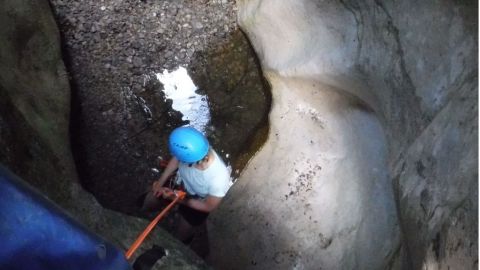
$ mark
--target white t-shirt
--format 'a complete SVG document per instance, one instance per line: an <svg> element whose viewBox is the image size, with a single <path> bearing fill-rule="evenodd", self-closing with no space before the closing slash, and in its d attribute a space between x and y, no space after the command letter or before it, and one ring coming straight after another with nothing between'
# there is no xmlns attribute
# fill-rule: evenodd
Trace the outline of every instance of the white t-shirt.
<svg viewBox="0 0 480 270"><path fill-rule="evenodd" d="M215 158L208 168L204 170L200 170L192 166L190 167L186 164L180 162L178 172L180 180L183 184L188 194L198 196L204 198L208 196L208 195L216 197L224 197L231 186L230 173L222 159L213 151Z"/></svg>

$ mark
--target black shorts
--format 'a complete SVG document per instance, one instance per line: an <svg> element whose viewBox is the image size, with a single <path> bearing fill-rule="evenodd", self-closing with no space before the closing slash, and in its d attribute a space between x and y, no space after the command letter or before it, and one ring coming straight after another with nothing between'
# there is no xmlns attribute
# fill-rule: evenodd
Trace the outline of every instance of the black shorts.
<svg viewBox="0 0 480 270"><path fill-rule="evenodd" d="M204 212L196 210L184 205L180 205L178 210L179 212L182 216L190 225L194 226L198 226L202 224L207 218L209 214L209 213Z"/></svg>

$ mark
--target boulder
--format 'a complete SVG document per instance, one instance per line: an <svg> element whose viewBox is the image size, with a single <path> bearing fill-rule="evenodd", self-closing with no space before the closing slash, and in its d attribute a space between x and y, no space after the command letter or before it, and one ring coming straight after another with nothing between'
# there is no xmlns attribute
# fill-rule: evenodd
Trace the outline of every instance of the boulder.
<svg viewBox="0 0 480 270"><path fill-rule="evenodd" d="M269 117L271 126L267 142L250 162L219 208L210 218L210 232L212 251L212 264L221 269L474 269L478 263L478 183L478 123L477 6L471 1L403 1L399 2L357 1L242 0L238 2L238 18L241 28L245 31L258 55L265 75L272 87L272 109Z"/></svg>

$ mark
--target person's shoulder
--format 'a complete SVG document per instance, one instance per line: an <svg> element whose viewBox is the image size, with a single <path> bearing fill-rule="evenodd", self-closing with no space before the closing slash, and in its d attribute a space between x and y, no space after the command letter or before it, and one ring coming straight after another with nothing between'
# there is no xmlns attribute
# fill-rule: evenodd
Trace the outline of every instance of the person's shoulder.
<svg viewBox="0 0 480 270"><path fill-rule="evenodd" d="M215 169L211 171L211 174L209 178L209 194L213 196L220 197L224 197L227 192L231 186L232 184L232 180L230 174L230 170L224 164L223 166L219 166Z"/></svg>
<svg viewBox="0 0 480 270"><path fill-rule="evenodd" d="M226 167L224 168L228 167L224 164L226 164L222 158L216 151L212 149L213 154L214 156L214 160L212 164L212 165L217 166Z"/></svg>

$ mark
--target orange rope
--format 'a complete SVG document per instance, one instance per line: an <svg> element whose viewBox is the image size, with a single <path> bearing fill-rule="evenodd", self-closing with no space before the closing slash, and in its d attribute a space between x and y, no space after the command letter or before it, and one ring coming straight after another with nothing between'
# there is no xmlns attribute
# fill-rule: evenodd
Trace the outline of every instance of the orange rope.
<svg viewBox="0 0 480 270"><path fill-rule="evenodd" d="M159 213L156 217L146 228L137 238L126 253L125 254L126 260L130 259L133 254L143 242L148 235L162 218L166 215L169 210L180 200L181 200L185 197L186 193L182 191L175 191L176 197L163 211Z"/></svg>

